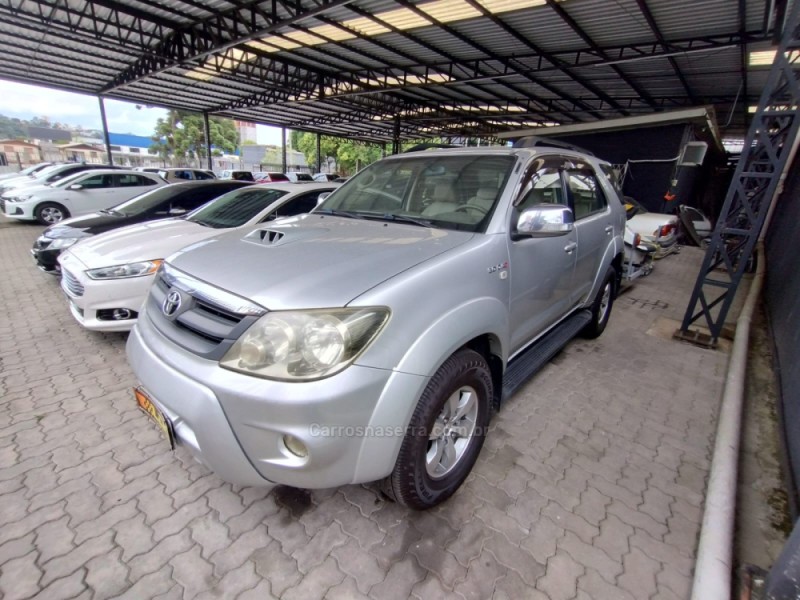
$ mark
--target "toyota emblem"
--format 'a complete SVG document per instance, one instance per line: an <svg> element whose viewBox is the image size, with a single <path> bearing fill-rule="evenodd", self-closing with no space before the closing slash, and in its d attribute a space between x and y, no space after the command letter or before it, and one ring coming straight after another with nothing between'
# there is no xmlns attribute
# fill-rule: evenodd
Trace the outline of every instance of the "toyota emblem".
<svg viewBox="0 0 800 600"><path fill-rule="evenodd" d="M180 307L181 303L181 296L179 292L173 290L168 294L163 303L162 308L163 313L167 316L173 316L177 311Z"/></svg>

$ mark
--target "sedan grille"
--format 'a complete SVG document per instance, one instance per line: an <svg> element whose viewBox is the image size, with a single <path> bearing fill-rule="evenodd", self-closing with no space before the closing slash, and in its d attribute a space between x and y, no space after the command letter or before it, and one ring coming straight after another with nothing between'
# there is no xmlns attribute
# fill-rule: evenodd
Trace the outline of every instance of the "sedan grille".
<svg viewBox="0 0 800 600"><path fill-rule="evenodd" d="M61 284L63 289L70 295L74 297L81 297L84 293L84 287L72 273L65 269L62 269L62 273Z"/></svg>

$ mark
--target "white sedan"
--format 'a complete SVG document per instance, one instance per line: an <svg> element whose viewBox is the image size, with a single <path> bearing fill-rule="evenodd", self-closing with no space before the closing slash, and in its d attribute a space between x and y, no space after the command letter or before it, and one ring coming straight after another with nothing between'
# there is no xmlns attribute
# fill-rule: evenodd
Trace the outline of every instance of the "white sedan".
<svg viewBox="0 0 800 600"><path fill-rule="evenodd" d="M5 216L21 220L35 220L44 225L53 225L70 216L74 217L107 209L148 191L168 184L165 180L156 174L114 169L94 169L75 174L50 185L23 188L15 192L8 192L3 196Z"/></svg>
<svg viewBox="0 0 800 600"><path fill-rule="evenodd" d="M314 184L279 184L247 186L225 194L183 217L149 222L125 227L94 236L76 244L59 256L62 272L61 286L69 301L70 310L77 321L87 329L102 331L129 331L135 323L153 280L153 276L165 258L184 247L203 241L232 229L247 229L265 221L310 212L316 205L320 194L333 191L339 183Z"/></svg>

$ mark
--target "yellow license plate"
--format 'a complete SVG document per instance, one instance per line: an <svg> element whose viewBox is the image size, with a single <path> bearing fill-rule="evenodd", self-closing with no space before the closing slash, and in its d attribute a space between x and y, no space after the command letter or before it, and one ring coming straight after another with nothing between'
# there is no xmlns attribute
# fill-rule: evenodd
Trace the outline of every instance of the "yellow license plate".
<svg viewBox="0 0 800 600"><path fill-rule="evenodd" d="M134 388L134 393L138 406L142 410L155 422L165 435L170 444L171 449L174 449L175 443L175 439L171 421L157 408L144 391L140 388Z"/></svg>

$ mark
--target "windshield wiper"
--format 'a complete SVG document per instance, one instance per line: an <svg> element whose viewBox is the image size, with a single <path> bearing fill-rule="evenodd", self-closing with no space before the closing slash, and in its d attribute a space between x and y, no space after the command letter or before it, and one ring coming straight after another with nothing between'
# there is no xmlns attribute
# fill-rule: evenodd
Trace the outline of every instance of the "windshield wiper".
<svg viewBox="0 0 800 600"><path fill-rule="evenodd" d="M378 220L385 220L406 223L428 228L437 228L430 220L422 219L406 215L400 215L388 213L381 215L376 214L374 215L368 215L368 218Z"/></svg>
<svg viewBox="0 0 800 600"><path fill-rule="evenodd" d="M113 215L124 215L121 212L113 209L102 209L97 212L99 212L104 214Z"/></svg>
<svg viewBox="0 0 800 600"><path fill-rule="evenodd" d="M366 218L365 215L359 213L348 211L344 211L327 208L315 210L315 214L324 214L334 216L338 216L348 218L358 219L362 219Z"/></svg>

